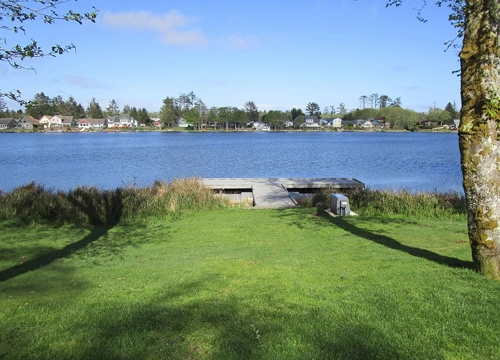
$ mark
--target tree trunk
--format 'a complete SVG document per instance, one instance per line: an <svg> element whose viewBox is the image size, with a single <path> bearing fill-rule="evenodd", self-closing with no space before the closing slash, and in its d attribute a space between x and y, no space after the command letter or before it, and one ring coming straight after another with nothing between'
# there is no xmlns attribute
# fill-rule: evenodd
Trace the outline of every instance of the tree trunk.
<svg viewBox="0 0 500 360"><path fill-rule="evenodd" d="M500 230L499 226L500 214L500 150L498 140L498 125L500 121L500 25L500 0L467 0L465 10L465 21L463 47L460 54L461 66L461 96L462 100L461 121L459 129L459 141L464 188L467 201L468 229L473 261L478 272L488 277L500 279Z"/></svg>

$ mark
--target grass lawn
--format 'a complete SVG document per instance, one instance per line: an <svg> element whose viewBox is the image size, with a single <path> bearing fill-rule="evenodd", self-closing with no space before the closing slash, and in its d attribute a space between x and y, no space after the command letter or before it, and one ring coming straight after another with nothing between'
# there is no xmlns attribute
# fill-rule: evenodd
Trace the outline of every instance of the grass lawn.
<svg viewBox="0 0 500 360"><path fill-rule="evenodd" d="M316 216L315 209L302 208L282 210L224 209L190 215L173 222L148 222L89 229L41 226L22 227L8 222L0 223L0 359L378 359L497 359L500 354L500 282L483 278L472 271L465 222L395 217L384 218Z"/></svg>

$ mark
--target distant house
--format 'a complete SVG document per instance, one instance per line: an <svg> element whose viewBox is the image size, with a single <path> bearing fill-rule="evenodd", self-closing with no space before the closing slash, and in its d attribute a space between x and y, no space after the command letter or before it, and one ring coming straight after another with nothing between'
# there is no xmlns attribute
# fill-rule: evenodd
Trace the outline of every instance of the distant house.
<svg viewBox="0 0 500 360"><path fill-rule="evenodd" d="M260 131L270 131L270 126L267 124L263 122L259 121L253 121L255 122L248 123L247 126L251 127L255 130Z"/></svg>
<svg viewBox="0 0 500 360"><path fill-rule="evenodd" d="M160 120L153 120L152 123L153 126L156 127L161 128L162 123L161 122Z"/></svg>
<svg viewBox="0 0 500 360"><path fill-rule="evenodd" d="M342 125L342 120L339 118L324 118L320 120L320 123L325 126L337 128L340 128Z"/></svg>
<svg viewBox="0 0 500 360"><path fill-rule="evenodd" d="M17 123L16 128L28 130L37 129L40 125L40 121L31 116L25 115L20 118Z"/></svg>
<svg viewBox="0 0 500 360"><path fill-rule="evenodd" d="M370 118L372 119L368 119L371 123L372 127L379 129L382 129L386 127L386 122L383 120L376 119L374 118Z"/></svg>
<svg viewBox="0 0 500 360"><path fill-rule="evenodd" d="M342 126L342 119L340 118L334 118L332 121L332 125L330 126L337 128L343 127Z"/></svg>
<svg viewBox="0 0 500 360"><path fill-rule="evenodd" d="M362 125L366 123L366 120L358 119L356 120L342 120L342 127L346 127L350 126L357 127L362 127Z"/></svg>
<svg viewBox="0 0 500 360"><path fill-rule="evenodd" d="M82 119L78 121L77 125L79 129L83 130L88 129L86 130L93 129L101 129L105 127L106 127L107 121L106 123L106 119L89 119L85 118L87 119Z"/></svg>
<svg viewBox="0 0 500 360"><path fill-rule="evenodd" d="M50 120L50 127L61 128L72 128L77 126L76 122L73 116L54 115Z"/></svg>
<svg viewBox="0 0 500 360"><path fill-rule="evenodd" d="M0 130L4 130L8 129L15 128L17 124L17 120L13 118L0 118Z"/></svg>
<svg viewBox="0 0 500 360"><path fill-rule="evenodd" d="M437 121L424 120L420 120L422 121L419 121L419 125L422 126L437 126L439 125Z"/></svg>
<svg viewBox="0 0 500 360"><path fill-rule="evenodd" d="M320 126L319 120L317 116L315 115L304 116L304 122L302 125L302 127L311 128L319 128Z"/></svg>
<svg viewBox="0 0 500 360"><path fill-rule="evenodd" d="M180 117L177 122L177 126L179 127L186 128L190 126L192 126L192 124L190 124L183 118L185 117Z"/></svg>
<svg viewBox="0 0 500 360"><path fill-rule="evenodd" d="M343 120L341 121L342 127L346 127L350 126L358 128L371 129L380 129L384 128L389 125L389 123L384 121L385 120L374 119L376 118L372 118L365 120L361 119L353 120Z"/></svg>
<svg viewBox="0 0 500 360"><path fill-rule="evenodd" d="M373 128L374 126L372 120L366 120L359 126L362 128Z"/></svg>
<svg viewBox="0 0 500 360"><path fill-rule="evenodd" d="M138 126L138 122L134 118L127 114L122 114L118 116L111 116L106 118L107 127L110 128L135 128Z"/></svg>
<svg viewBox="0 0 500 360"><path fill-rule="evenodd" d="M39 123L42 126L46 129L53 128L72 128L77 126L76 122L73 116L69 116L57 115L52 116L48 115L45 115L40 118Z"/></svg>
<svg viewBox="0 0 500 360"><path fill-rule="evenodd" d="M293 128L294 127L294 123L291 121L286 121L283 123L283 127L286 128L291 128L289 127Z"/></svg>
<svg viewBox="0 0 500 360"><path fill-rule="evenodd" d="M51 128L50 127L50 121L52 117L51 115L43 115L39 120L39 124L45 129Z"/></svg>

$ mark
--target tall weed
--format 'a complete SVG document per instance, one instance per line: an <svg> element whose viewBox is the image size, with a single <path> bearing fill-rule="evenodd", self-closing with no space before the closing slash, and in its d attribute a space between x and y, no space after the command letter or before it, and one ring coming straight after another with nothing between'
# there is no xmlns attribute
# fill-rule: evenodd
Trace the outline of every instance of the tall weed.
<svg viewBox="0 0 500 360"><path fill-rule="evenodd" d="M361 189L359 190L348 190L343 193L348 197L351 210L361 215L372 216L411 216L423 218L430 217L441 219L464 218L466 214L466 210L465 197L458 193L419 192L415 193L405 190L398 191L394 190ZM308 206L315 206L321 209L329 208L330 194L339 191L331 190L316 194L306 202Z"/></svg>
<svg viewBox="0 0 500 360"><path fill-rule="evenodd" d="M210 189L206 188L196 179L176 180L169 184L157 181L151 186L143 188L132 186L110 190L104 190L93 187L82 186L66 192L47 189L33 182L27 185L19 187L7 193L0 193L0 219L9 219L25 223L40 223L63 224L67 223L82 226L114 225L122 221L126 221L149 218L177 218L186 211L196 211L212 209L228 205L226 199L215 197Z"/></svg>

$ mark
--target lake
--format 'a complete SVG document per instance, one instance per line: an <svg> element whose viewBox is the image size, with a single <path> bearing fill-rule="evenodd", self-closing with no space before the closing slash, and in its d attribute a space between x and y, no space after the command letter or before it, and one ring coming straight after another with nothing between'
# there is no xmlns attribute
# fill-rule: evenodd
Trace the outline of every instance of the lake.
<svg viewBox="0 0 500 360"><path fill-rule="evenodd" d="M456 133L309 132L210 132L202 133L170 132L119 132L113 133L0 133L2 152L0 159L0 190L9 191L18 186L34 181L50 188L65 190L81 185L110 189L127 185L148 186L156 180L170 181L176 178L193 177L340 177L355 178L363 182L370 188L407 189L413 191L462 191L458 137Z"/></svg>

